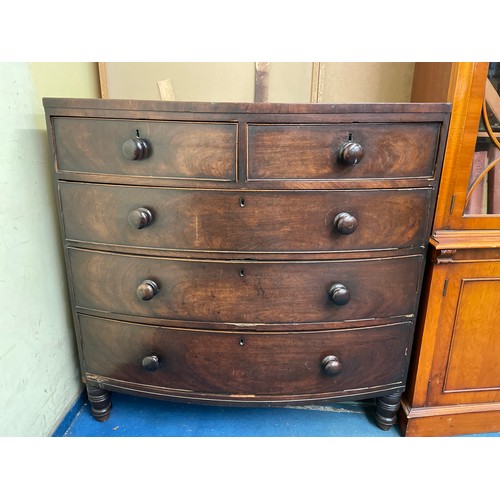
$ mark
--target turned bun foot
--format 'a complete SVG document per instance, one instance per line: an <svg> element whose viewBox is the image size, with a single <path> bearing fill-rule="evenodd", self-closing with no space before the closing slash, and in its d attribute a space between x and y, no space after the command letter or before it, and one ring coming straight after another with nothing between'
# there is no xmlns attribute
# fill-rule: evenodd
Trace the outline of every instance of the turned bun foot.
<svg viewBox="0 0 500 500"><path fill-rule="evenodd" d="M87 386L88 399L90 403L91 407L91 413L94 418L99 421L102 422L106 421L109 418L112 407L111 400L111 394L110 392L95 386Z"/></svg>
<svg viewBox="0 0 500 500"><path fill-rule="evenodd" d="M386 432L397 422L397 413L400 407L402 393L398 392L381 397L376 398L376 414L375 416L378 427Z"/></svg>

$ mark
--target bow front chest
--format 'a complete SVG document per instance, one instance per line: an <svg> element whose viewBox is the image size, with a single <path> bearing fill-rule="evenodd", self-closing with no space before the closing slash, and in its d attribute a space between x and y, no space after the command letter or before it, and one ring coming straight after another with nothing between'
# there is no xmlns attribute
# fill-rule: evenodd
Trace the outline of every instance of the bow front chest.
<svg viewBox="0 0 500 500"><path fill-rule="evenodd" d="M394 422L408 371L413 335L449 118L448 104L268 104L200 103L44 98L44 102L73 315L82 375L95 418L105 421L111 412L111 391L189 402L220 404L265 405L376 398L378 426L387 430Z"/></svg>

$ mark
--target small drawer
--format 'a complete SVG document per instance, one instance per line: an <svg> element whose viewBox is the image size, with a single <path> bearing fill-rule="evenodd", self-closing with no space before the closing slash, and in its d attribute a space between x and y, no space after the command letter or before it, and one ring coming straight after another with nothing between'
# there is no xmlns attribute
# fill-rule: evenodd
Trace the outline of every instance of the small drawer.
<svg viewBox="0 0 500 500"><path fill-rule="evenodd" d="M303 262L277 261L273 262L198 260L188 260L131 256L70 248L69 254L76 306L80 308L168 320L245 324L274 323L278 324L297 323L337 322L371 318L384 318L413 314L416 304L421 255L392 258Z"/></svg>
<svg viewBox="0 0 500 500"><path fill-rule="evenodd" d="M204 399L263 401L305 397L311 399L380 391L392 385L403 385L406 376L411 336L411 323L406 322L376 327L330 331L293 333L247 333L180 330L115 321L80 315L79 322L81 329L85 374L113 379L115 386L120 381L144 385L145 393L156 387L185 398L200 396Z"/></svg>
<svg viewBox="0 0 500 500"><path fill-rule="evenodd" d="M431 204L432 189L425 189L280 192L264 192L221 190L192 190L130 187L60 182L59 189L62 202L65 233L67 240L134 247L184 251L264 253L309 252L333 252L421 247L426 244L429 233L427 212Z"/></svg>
<svg viewBox="0 0 500 500"><path fill-rule="evenodd" d="M139 176L174 179L188 179L230 181L236 180L237 164L237 125L230 123L166 122L161 121L66 118L52 118L55 137L56 167L59 172L67 171L88 173Z"/></svg>
<svg viewBox="0 0 500 500"><path fill-rule="evenodd" d="M433 177L436 164L436 159L441 123L395 123L323 125L248 125L248 180L327 180L381 178Z"/></svg>

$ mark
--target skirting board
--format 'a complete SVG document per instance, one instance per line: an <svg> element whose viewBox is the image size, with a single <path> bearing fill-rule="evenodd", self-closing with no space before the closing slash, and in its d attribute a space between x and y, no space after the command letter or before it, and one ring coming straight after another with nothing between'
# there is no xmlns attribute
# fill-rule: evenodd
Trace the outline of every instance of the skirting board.
<svg viewBox="0 0 500 500"><path fill-rule="evenodd" d="M436 437L455 436L471 434L479 434L500 432L500 403L491 403L419 408L412 408L408 402L403 398L398 417L399 426L404 436L411 437Z"/></svg>

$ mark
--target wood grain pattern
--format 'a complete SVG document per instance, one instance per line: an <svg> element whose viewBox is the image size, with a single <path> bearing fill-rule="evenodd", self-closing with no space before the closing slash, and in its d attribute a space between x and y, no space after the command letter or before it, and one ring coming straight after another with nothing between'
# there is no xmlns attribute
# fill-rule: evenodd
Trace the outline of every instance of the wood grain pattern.
<svg viewBox="0 0 500 500"><path fill-rule="evenodd" d="M406 354L410 340L410 323L403 323L375 328L352 329L336 332L326 331L289 334L285 332L268 334L219 333L207 331L178 330L104 320L82 315L78 317L84 332L83 340L85 369L90 374L152 386L167 387L171 393L187 391L205 395L213 399L231 399L257 401L278 397L292 398L306 395L311 398L350 394L376 392L393 385L401 385L406 371ZM336 376L326 376L321 367L321 359L335 352L342 364L342 371ZM149 372L141 366L142 359L155 353L161 364L156 372ZM399 361L388 363L388 353ZM369 370L360 368L370 366Z"/></svg>
<svg viewBox="0 0 500 500"><path fill-rule="evenodd" d="M431 408L412 408L403 396L402 409L399 415L401 425L405 430L405 435L409 437L434 437L453 436L467 434L479 434L500 432L500 403L470 404L461 404L446 406L439 406Z"/></svg>
<svg viewBox="0 0 500 500"><path fill-rule="evenodd" d="M462 279L458 300L457 313L452 334L451 344L443 389L444 393L455 393L472 390L476 391L493 390L500 391L500 345L498 329L498 325L490 320L500 309L500 276L495 278L472 278ZM479 331L481 335L473 335L474 331Z"/></svg>
<svg viewBox="0 0 500 500"><path fill-rule="evenodd" d="M279 125L267 126L249 125L248 130L248 179L319 179L332 178L349 179L366 178L433 177L436 167L436 156L440 131L440 123L420 124L360 124L321 126L307 126ZM356 166L347 166L339 162L338 155L341 147L351 141L361 144L364 152L363 159Z"/></svg>
<svg viewBox="0 0 500 500"><path fill-rule="evenodd" d="M488 402L497 400L500 394L500 367L499 362L500 342L496 319L499 311L500 275L500 262L483 263L464 263L449 265L447 274L448 284L441 308L439 330L435 349L441 355L434 358L431 376L432 382L426 399L431 403L444 405Z"/></svg>
<svg viewBox="0 0 500 500"><path fill-rule="evenodd" d="M194 123L90 119L78 120L63 117L54 119L54 127L56 138L57 170L63 171L90 172L100 174L132 175L150 177L185 178L194 178L218 180L236 180L236 142L237 128L236 124ZM150 150L148 157L138 161L131 161L124 157L122 150L124 142L139 136L148 143Z"/></svg>
<svg viewBox="0 0 500 500"><path fill-rule="evenodd" d="M329 322L373 318L389 318L402 315L412 315L416 304L421 260L421 255L387 259L368 259L341 261L297 262L272 262L164 259L143 257L134 257L106 252L95 252L70 248L69 254L74 284L76 307L146 317L225 323L292 323ZM337 306L331 302L327 291L335 283L343 283L351 293L351 301L344 306ZM161 290L151 301L144 302L136 298L136 289L144 279L154 280Z"/></svg>
<svg viewBox="0 0 500 500"><path fill-rule="evenodd" d="M386 430L393 422L405 384L424 264L448 124L448 104L326 104L200 103L149 101L59 99L44 99L67 269L83 379L87 383L94 413L110 408L109 391L118 391L198 402L238 404L282 404L287 402L377 397L377 424ZM345 165L339 163L339 150L350 140L350 149L343 149Z"/></svg>
<svg viewBox="0 0 500 500"><path fill-rule="evenodd" d="M284 193L225 190L164 189L61 182L59 186L61 201L65 207L64 216L65 235L68 240L170 250L254 253L331 252L347 252L365 250L414 248L425 247L430 230L428 220L422 207L430 207L433 192L429 189L288 192ZM146 228L138 230L128 223L128 214L141 206L149 209L153 215L153 222ZM357 219L359 225L351 235L344 235L334 228L335 215L347 211Z"/></svg>
<svg viewBox="0 0 500 500"><path fill-rule="evenodd" d="M422 92L439 96L447 86L453 107L440 187L426 276L423 292L407 389L400 414L401 429L407 436L443 436L500 431L500 337L498 333L500 284L500 237L498 217L463 216L473 154L475 148L487 74L488 63L452 63L450 71L449 63L435 63L443 78L428 81Z"/></svg>
<svg viewBox="0 0 500 500"><path fill-rule="evenodd" d="M447 143L443 167L441 186L441 193L437 202L434 230L449 229L498 229L498 223L494 218L490 219L473 217L463 217L465 201L473 155L478 130L480 113L484 95L484 86L487 73L488 63L456 63L456 78L453 93L453 111L451 116L449 136Z"/></svg>
<svg viewBox="0 0 500 500"><path fill-rule="evenodd" d="M451 107L448 103L319 103L239 103L166 101L114 99L110 100L96 99L64 98L45 97L42 102L48 114L54 116L58 115L87 117L95 115L113 117L127 118L140 117L145 118L146 112L148 120L160 113L164 117L169 113L186 113L193 116L203 113L219 119L218 114L232 115L253 114L263 114L274 115L275 119L282 121L284 117L279 115L289 114L288 118L295 116L300 120L317 121L318 115L339 122L344 122L354 114L358 115L367 113L374 114L374 119L387 122L391 114L400 115L391 117L399 121L403 118L402 114L413 114L413 120L429 119L424 115L428 113L449 114Z"/></svg>

